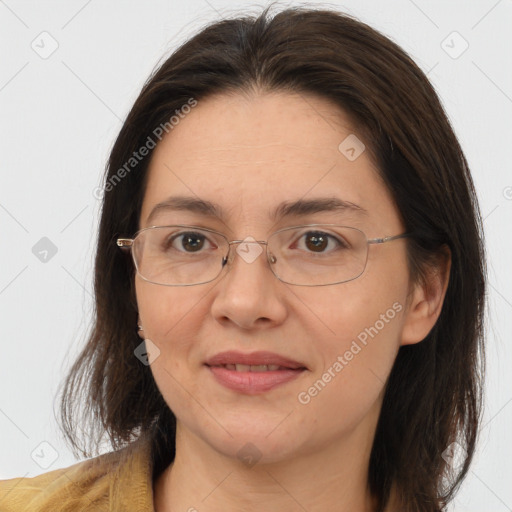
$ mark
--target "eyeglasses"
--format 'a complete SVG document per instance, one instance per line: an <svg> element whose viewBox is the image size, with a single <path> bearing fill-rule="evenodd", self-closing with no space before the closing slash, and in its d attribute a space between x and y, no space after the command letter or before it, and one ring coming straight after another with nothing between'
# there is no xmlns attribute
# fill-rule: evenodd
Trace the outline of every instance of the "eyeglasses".
<svg viewBox="0 0 512 512"><path fill-rule="evenodd" d="M380 244L409 236L408 233L367 240L366 234L357 228L330 224L311 224L283 228L275 232L265 241L258 241L249 236L243 240L229 241L224 234L210 229L187 225L153 226L142 229L131 238L117 238L117 245L123 249L130 249L137 272L142 279L152 283L167 286L187 286L208 283L217 278L228 263L232 263L234 257L233 244L239 244L235 251L247 263L252 263L263 251L261 245L266 245L266 258L274 275L284 283L300 286L320 286L338 284L356 279L365 271L370 244Z"/></svg>

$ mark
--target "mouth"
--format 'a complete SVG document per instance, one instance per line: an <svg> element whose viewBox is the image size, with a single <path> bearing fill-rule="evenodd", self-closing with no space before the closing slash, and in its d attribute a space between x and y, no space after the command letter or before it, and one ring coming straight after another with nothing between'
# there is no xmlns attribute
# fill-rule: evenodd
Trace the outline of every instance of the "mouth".
<svg viewBox="0 0 512 512"><path fill-rule="evenodd" d="M232 351L220 353L208 360L205 364L218 383L231 390L250 395L263 393L285 384L297 378L308 370L304 364L270 352L258 352L247 354Z"/></svg>
<svg viewBox="0 0 512 512"><path fill-rule="evenodd" d="M275 353L265 351L261 351L249 353L245 353L237 351L226 351L217 354L206 361L206 365L212 367L226 367L231 370L236 371L251 371L255 372L266 371L278 371L284 369L289 370L308 369L305 364Z"/></svg>
<svg viewBox="0 0 512 512"><path fill-rule="evenodd" d="M297 371L306 369L305 367L299 368L292 368L275 364L265 365L257 365L235 364L226 364L222 365L206 365L215 368L224 368L231 371L242 372L262 372L275 371L292 370Z"/></svg>

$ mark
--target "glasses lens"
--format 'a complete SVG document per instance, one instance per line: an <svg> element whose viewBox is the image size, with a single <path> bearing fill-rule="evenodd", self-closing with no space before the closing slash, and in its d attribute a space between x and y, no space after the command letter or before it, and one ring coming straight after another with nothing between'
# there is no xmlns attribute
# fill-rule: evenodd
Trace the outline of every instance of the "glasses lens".
<svg viewBox="0 0 512 512"><path fill-rule="evenodd" d="M139 275L146 280L157 284L168 285L188 285L204 283L215 279L222 269L222 260L227 255L229 245L226 239L220 234L207 230L182 226L168 226L166 227L153 227L142 230L135 239L133 250L134 261Z"/></svg>
<svg viewBox="0 0 512 512"><path fill-rule="evenodd" d="M333 284L349 281L354 279L361 275L365 268L367 257L367 240L365 234L356 228L328 225L312 225L284 229L275 233L269 238L268 247L272 270L277 277L286 283L307 286L315 286Z"/></svg>

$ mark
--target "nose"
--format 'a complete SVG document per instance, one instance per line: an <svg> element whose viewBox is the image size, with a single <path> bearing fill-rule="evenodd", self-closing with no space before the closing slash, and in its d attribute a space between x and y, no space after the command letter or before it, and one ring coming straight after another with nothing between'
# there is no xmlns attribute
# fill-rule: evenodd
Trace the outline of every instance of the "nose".
<svg viewBox="0 0 512 512"><path fill-rule="evenodd" d="M224 260L223 265L227 267L220 283L214 288L218 291L214 298L212 305L212 314L219 322L226 323L231 322L244 329L248 329L279 324L286 318L287 310L284 298L284 285L273 275L266 257L266 242L256 241L253 237L248 237L242 241L231 242L228 258Z"/></svg>

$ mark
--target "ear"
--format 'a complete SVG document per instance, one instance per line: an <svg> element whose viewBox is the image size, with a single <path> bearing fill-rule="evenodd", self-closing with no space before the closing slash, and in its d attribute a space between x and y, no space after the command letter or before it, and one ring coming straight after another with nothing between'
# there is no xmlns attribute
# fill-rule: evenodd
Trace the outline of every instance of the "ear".
<svg viewBox="0 0 512 512"><path fill-rule="evenodd" d="M401 345L407 345L421 342L430 332L438 319L441 312L449 281L451 266L451 252L448 246L443 246L442 250L439 255L435 263L430 265L425 272L425 279L413 285L413 288L409 295L403 324L401 340Z"/></svg>

